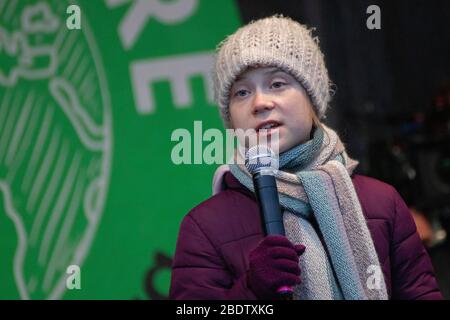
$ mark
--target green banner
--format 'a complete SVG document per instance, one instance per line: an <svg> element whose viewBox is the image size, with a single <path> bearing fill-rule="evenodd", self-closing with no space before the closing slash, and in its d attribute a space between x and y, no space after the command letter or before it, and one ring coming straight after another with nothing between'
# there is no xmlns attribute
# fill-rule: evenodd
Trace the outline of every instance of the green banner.
<svg viewBox="0 0 450 320"><path fill-rule="evenodd" d="M175 129L184 128L193 133L194 121L202 120L203 128L222 128L209 79L215 46L240 25L236 4L229 0L122 0L50 1L0 0L0 299L158 299L167 297L170 279L170 266L181 218L193 207L210 196L212 175L217 165L204 164L178 165L171 160L171 153L176 143L170 140Z"/></svg>

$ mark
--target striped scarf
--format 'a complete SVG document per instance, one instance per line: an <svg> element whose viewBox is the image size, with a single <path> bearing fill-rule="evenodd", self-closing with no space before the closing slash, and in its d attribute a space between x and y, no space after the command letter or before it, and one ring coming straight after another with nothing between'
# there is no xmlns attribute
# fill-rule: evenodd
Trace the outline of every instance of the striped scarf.
<svg viewBox="0 0 450 320"><path fill-rule="evenodd" d="M275 175L279 194L280 204L283 209L283 220L287 238L295 244L302 243L307 247L299 262L301 270L301 284L294 288L294 298L326 300L333 299L358 300L373 299L387 299L386 287L377 254L356 193L350 177L358 162L348 157L345 148L335 131L322 124L314 130L313 139L279 155L280 168ZM254 192L252 178L243 164L230 164L229 168L234 176L245 186ZM227 171L222 166L215 175L216 186L219 179L217 177Z"/></svg>

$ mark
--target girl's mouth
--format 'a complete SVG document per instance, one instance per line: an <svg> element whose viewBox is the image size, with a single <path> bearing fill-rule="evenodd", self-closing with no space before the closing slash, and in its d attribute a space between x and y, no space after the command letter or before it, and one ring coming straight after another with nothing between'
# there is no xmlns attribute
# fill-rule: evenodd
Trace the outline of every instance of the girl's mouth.
<svg viewBox="0 0 450 320"><path fill-rule="evenodd" d="M282 124L278 122L273 120L268 120L270 121L265 121L260 124L256 127L256 131L260 132L260 130L264 130L271 131L277 128Z"/></svg>

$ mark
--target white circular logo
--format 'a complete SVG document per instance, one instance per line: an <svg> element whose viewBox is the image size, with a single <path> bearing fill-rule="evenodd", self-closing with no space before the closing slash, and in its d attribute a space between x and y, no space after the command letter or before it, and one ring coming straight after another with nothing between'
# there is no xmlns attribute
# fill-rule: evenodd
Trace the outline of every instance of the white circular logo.
<svg viewBox="0 0 450 320"><path fill-rule="evenodd" d="M0 57L4 62L0 63L0 192L3 206L0 210L10 218L14 225L17 238L17 244L12 265L16 285L22 299L59 299L65 291L66 267L71 264L81 266L88 252L103 210L109 183L112 148L112 122L109 96L101 59L85 16L80 30L69 30L65 23L67 4L63 1L54 0L32 4L14 2L15 7L7 1L0 13Z"/></svg>

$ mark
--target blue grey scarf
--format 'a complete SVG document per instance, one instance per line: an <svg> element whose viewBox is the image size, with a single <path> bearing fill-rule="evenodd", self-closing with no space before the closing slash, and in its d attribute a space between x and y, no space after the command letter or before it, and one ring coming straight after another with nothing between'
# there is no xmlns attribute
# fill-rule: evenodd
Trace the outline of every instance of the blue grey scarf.
<svg viewBox="0 0 450 320"><path fill-rule="evenodd" d="M372 299L387 299L387 292L378 257L350 176L358 162L348 157L344 146L335 132L323 124L315 129L312 139L280 155L280 169L276 174L277 185L281 205L284 210L283 219L287 237L295 244L301 243L306 246L306 252L300 257L301 277L302 283L294 289L294 299L344 299L349 300ZM251 177L244 165L232 164L229 167L233 175L247 188L254 191Z"/></svg>

